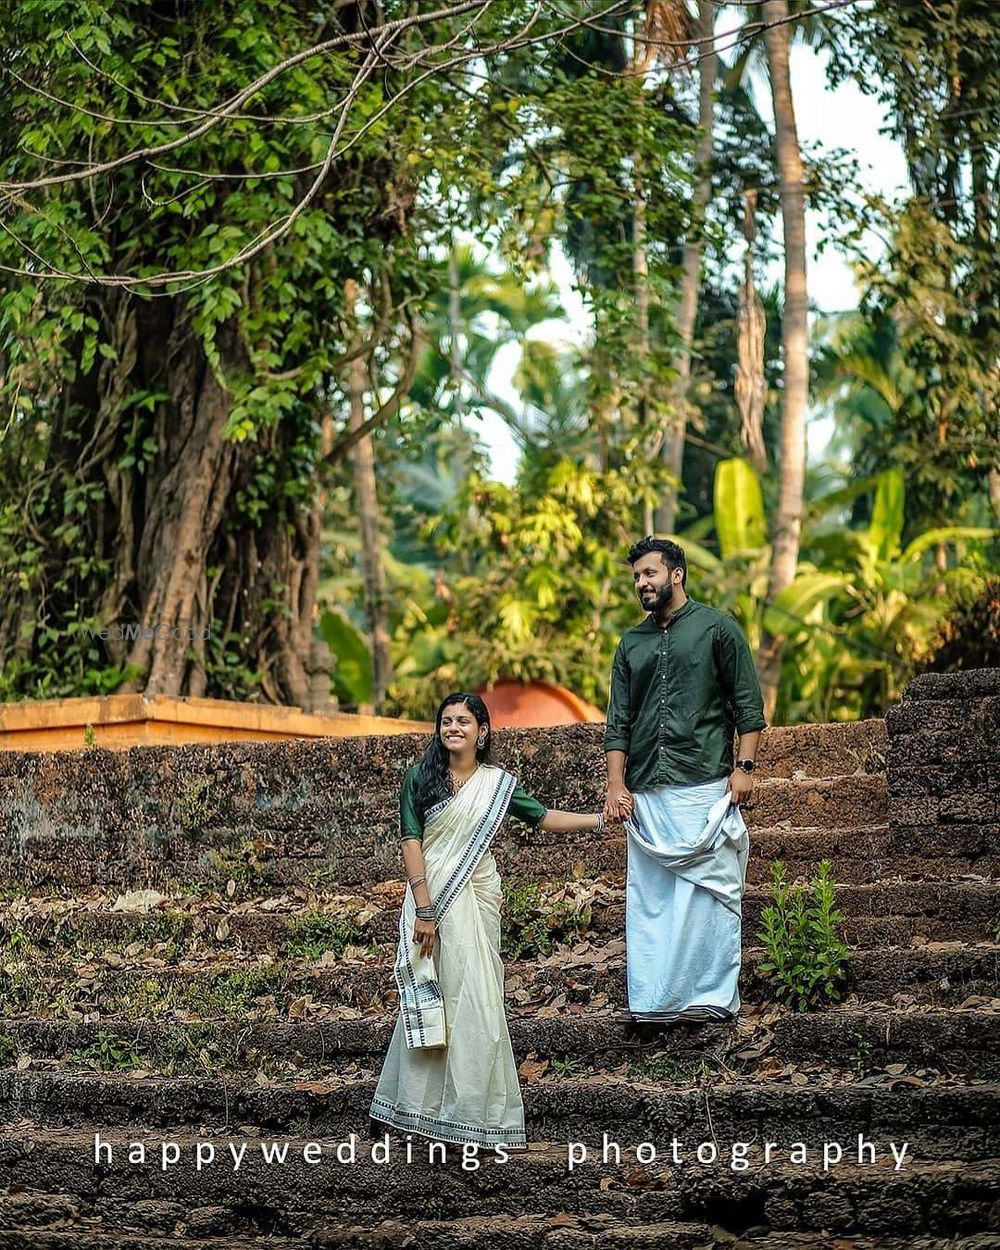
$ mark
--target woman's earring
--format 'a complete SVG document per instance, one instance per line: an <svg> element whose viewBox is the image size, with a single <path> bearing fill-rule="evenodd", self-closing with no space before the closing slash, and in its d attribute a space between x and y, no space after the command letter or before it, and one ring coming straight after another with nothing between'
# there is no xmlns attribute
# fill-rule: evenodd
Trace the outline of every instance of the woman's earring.
<svg viewBox="0 0 1000 1250"><path fill-rule="evenodd" d="M485 745L486 741L486 736L483 736L477 739L477 744L478 748L482 749Z"/></svg>

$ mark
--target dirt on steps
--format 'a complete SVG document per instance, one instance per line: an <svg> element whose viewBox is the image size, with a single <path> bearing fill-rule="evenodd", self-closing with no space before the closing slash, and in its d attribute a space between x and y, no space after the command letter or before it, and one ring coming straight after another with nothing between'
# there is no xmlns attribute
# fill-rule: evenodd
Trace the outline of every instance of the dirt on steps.
<svg viewBox="0 0 1000 1250"><path fill-rule="evenodd" d="M116 941L123 947L135 941L182 940L195 935L209 943L219 924L226 923L221 943L243 941L258 950L270 950L294 937L296 926L325 919L330 926L339 920L354 928L353 943L395 942L398 932L398 909L404 886L391 878L361 894L339 891L288 893L266 896L252 894L238 902L219 895L166 898L149 911L113 910L120 896L115 892L94 891L72 898L48 896L22 897L7 903L2 914L2 933L19 929L25 938L65 942L71 939ZM845 919L845 938L853 945L875 945L859 936L873 920L889 922L880 932L876 944L883 945L892 922L900 919L907 941L914 935L937 940L944 932L953 940L994 940L1000 923L1000 880L976 877L958 880L888 881L836 886L835 902ZM624 930L624 888L614 880L573 878L536 882L539 903L563 903L573 911L589 910L588 935L619 936ZM748 885L743 902L744 935L756 933L763 909L771 903L769 887ZM505 908L505 927L511 927L509 902Z"/></svg>
<svg viewBox="0 0 1000 1250"><path fill-rule="evenodd" d="M719 1250L721 1226L670 1222L619 1227L612 1221L590 1217L577 1218L561 1212L551 1216L443 1221L386 1221L373 1226L343 1227L338 1220L312 1230L307 1238L267 1237L266 1242L240 1237L203 1237L197 1229L203 1221L214 1227L224 1214L213 1208L205 1216L184 1225L177 1236L130 1231L102 1232L95 1229L3 1228L5 1250L158 1250L197 1245L198 1250L259 1250L262 1244L281 1250L400 1250L417 1246L424 1250L479 1250L486 1244L501 1250L593 1250L595 1243L629 1250ZM838 1235L833 1242L827 1233L782 1234L761 1230L723 1237L728 1250L911 1250L998 1250L1000 1239L988 1233L958 1238Z"/></svg>
<svg viewBox="0 0 1000 1250"><path fill-rule="evenodd" d="M748 1143L837 1141L855 1146L860 1134L888 1157L890 1141L909 1143L910 1159L971 1162L1000 1156L1000 1085L940 1083L914 1088L903 1079L881 1083L820 1084L821 1071L812 1086L783 1081L723 1084L709 1080L682 1090L614 1076L542 1077L525 1083L526 1125L529 1139L600 1144L599 1124L614 1126L608 1135L619 1143L625 1157L637 1142L678 1139L696 1144L704 1140ZM55 1130L100 1124L100 1134L139 1125L144 1132L188 1133L196 1126L211 1126L211 1134L348 1139L353 1134L368 1138L368 1113L376 1083L374 1075L266 1082L211 1077L187 1078L36 1072L0 1072L0 1105L13 1134L23 1122Z"/></svg>
<svg viewBox="0 0 1000 1250"><path fill-rule="evenodd" d="M355 1141L354 1162L349 1162L350 1143L300 1137L249 1143L235 1171L229 1140L239 1154L243 1135L225 1135L211 1144L221 1147L208 1162L206 1134L112 1130L101 1134L101 1165L95 1168L93 1133L20 1124L0 1134L0 1184L25 1187L43 1182L48 1191L78 1194L84 1202L147 1201L181 1203L189 1210L228 1206L244 1221L232 1233L258 1232L302 1236L334 1216L343 1222L369 1220L374 1206L384 1218L448 1219L564 1211L578 1215L610 1214L623 1224L689 1220L799 1232L970 1233L988 1228L1000 1181L1000 1160L949 1162L900 1161L885 1144L858 1164L854 1141L840 1160L824 1159L822 1143L775 1142L765 1166L763 1142L744 1160L721 1138L714 1161L692 1161L700 1143L677 1145L679 1164L674 1163L670 1139L658 1143L654 1162L637 1162L638 1143L629 1143L619 1164L609 1146L608 1163L602 1162L600 1142L584 1162L576 1152L572 1170L567 1143L540 1145L502 1157L492 1152L445 1148L446 1164L418 1166L405 1160L405 1142L389 1139L387 1164L371 1162L369 1142ZM261 1153L288 1144L283 1164ZM146 1162L139 1162L133 1143L146 1144ZM203 1144L203 1169L195 1167L198 1144ZM748 1163L746 1172L732 1169L734 1158ZM161 1168L165 1141L170 1161Z"/></svg>
<svg viewBox="0 0 1000 1250"><path fill-rule="evenodd" d="M118 1018L133 1022L178 1019L214 1021L285 1019L334 1021L346 1015L394 1018L397 1002L392 966L394 947L384 945L325 966L309 960L255 958L241 948L191 953L171 964L164 958L133 956L76 954L59 959L20 958L0 968L0 999L8 1026L21 1019L57 1014L97 1021ZM893 1003L901 1008L915 1003L959 1006L972 997L1000 1001L1000 944L932 943L912 947L853 951L843 989L845 1001ZM626 1008L624 942L619 939L604 943L584 941L557 949L552 955L507 963L505 980L508 1016L513 1025L520 1017L560 1015L565 1018L604 1009ZM768 957L763 949L750 946L744 950L741 994L745 1008L765 1005L774 994L761 969Z"/></svg>
<svg viewBox="0 0 1000 1250"><path fill-rule="evenodd" d="M465 1171L458 1156L446 1165L249 1165L238 1173L92 1164L92 1126L117 1143L193 1133L374 1131L365 1113L396 1010L390 972L400 891L394 801L401 770L423 743L347 743L328 749L135 751L117 759L89 754L76 793L67 793L65 764L26 760L13 787L0 760L0 789L15 797L0 813L0 862L13 885L62 881L78 895L71 914L8 896L0 921L10 940L0 979L9 1015L0 1028L0 1118L25 1117L0 1135L0 1246L62 1247L248 1249L260 1236L277 1245L470 1247L495 1242L497 1250L715 1245L720 1233L775 1250L898 1250L966 1234L970 1250L987 1250L981 1233L1000 1222L1000 1011L1000 828L973 820L889 827L883 722L767 731L752 811L750 885L744 907L744 1015L736 1025L633 1030L609 1013L624 1006L623 837L555 839L510 823L495 848L506 884L567 890L562 903L588 915L554 957L525 957L506 966L510 1028L522 1075L530 1136L553 1144ZM768 1008L756 942L771 861L782 857L791 876L810 876L822 856L831 859L852 953L850 999L837 1009L799 1015ZM853 1132L909 1139L915 1153L902 1169L778 1162L743 1173L691 1163L566 1166L564 1138L598 1136L612 1124L627 1151L645 1136L792 1141ZM552 806L595 807L599 798L600 727L498 736L507 763ZM146 916L108 911L120 889L163 886L172 879L199 884L199 897ZM134 1010L145 982L150 1003L184 1000L187 1018L108 1019L116 999ZM53 801L80 836L67 842L37 837L30 803ZM373 944L325 967L310 963L310 942L340 916L336 950ZM33 985L78 1020L11 1018ZM372 801L349 783L361 765L379 793ZM145 1054L152 1070L175 1061L185 1077L142 1076ZM924 706L944 734L941 704L929 695ZM107 897L85 899L90 883L106 883ZM77 1073L79 1061L122 1071ZM383 910L357 922L372 901Z"/></svg>

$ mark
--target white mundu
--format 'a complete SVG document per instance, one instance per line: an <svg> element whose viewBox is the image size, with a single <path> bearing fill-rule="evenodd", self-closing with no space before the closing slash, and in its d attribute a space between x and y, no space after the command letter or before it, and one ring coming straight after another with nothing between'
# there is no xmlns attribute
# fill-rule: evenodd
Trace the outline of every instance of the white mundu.
<svg viewBox="0 0 1000 1250"><path fill-rule="evenodd" d="M726 778L695 785L663 786L633 794L634 812L625 825L628 835L626 934L629 1012L638 1019L653 1021L726 1019L740 1011L738 981L741 964L741 909L749 847L747 828L738 807L730 803Z"/></svg>
<svg viewBox="0 0 1000 1250"><path fill-rule="evenodd" d="M370 1110L371 1117L405 1131L418 1133L447 1142L522 1147L526 1145L523 1104L504 1008L504 969L500 954L501 881L489 846L508 813L517 779L500 768L482 764L461 790L426 811L422 844L428 889L436 910L439 937L433 958L424 958L412 940L416 906L408 885L401 916L395 971L401 1009Z"/></svg>

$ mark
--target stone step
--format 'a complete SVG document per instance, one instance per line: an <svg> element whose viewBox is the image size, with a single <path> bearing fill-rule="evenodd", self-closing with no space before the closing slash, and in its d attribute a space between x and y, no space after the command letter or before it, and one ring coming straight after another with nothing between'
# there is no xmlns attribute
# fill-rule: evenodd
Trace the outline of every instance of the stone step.
<svg viewBox="0 0 1000 1250"><path fill-rule="evenodd" d="M811 1057L831 1063L845 1059L861 1075L904 1064L906 1078L922 1068L939 1071L966 1072L982 1080L1000 1080L1000 999L994 999L995 1008L935 1010L842 1007L814 1013L784 1013L773 1022L770 1053L790 1063Z"/></svg>
<svg viewBox="0 0 1000 1250"><path fill-rule="evenodd" d="M202 881L222 880L251 853L262 859L301 855L322 858L336 880L348 882L357 856L367 860L367 874L377 881L397 859L397 789L410 752L400 743L340 741L336 747L312 744L229 744L89 752L82 775L78 757L23 755L0 766L0 870L6 881L117 884L147 875L152 884L170 880L179 861L199 860ZM763 765L751 809L757 824L840 825L867 824L886 819L885 775L860 771L850 748L848 758L830 759L823 776L768 776ZM596 736L554 730L527 736L516 771L549 807L596 811L604 797L602 754ZM514 845L552 839L513 822L508 836ZM585 765L581 742L589 737L595 765ZM572 836L566 841L586 843L588 835ZM367 760L369 744L381 761ZM572 767L566 770L566 748L571 749ZM403 750L407 760L390 761Z"/></svg>
<svg viewBox="0 0 1000 1250"><path fill-rule="evenodd" d="M392 968L396 946L388 943L372 948L369 956L324 966L306 959L268 962L230 950L224 961L212 950L176 963L113 956L122 966L110 966L98 957L8 961L0 971L0 1009L8 1018L43 1013L59 1003L59 1009L139 1019L181 1011L211 1019L243 1013L261 1000L282 1016L305 995L313 996L309 1010L345 1005L371 1010L396 1008L396 989ZM972 995L1000 995L1000 945L945 943L894 949L852 951L844 994L866 1001L892 1001L901 995L915 1002L957 1004ZM562 1007L580 1011L596 998L624 1007L626 993L624 943L620 940L604 944L578 943L545 957L511 961L505 966L508 1012L534 1011L562 997ZM740 993L745 1004L772 1002L774 990L759 968L768 959L762 948L745 947Z"/></svg>
<svg viewBox="0 0 1000 1250"><path fill-rule="evenodd" d="M762 735L757 754L759 769L762 777L824 777L857 773L884 773L887 742L885 720L872 718L863 721L770 728Z"/></svg>
<svg viewBox="0 0 1000 1250"><path fill-rule="evenodd" d="M909 1141L912 1154L924 1161L993 1158L1000 1150L1000 1085L993 1083L935 1086L828 1084L809 1087L776 1080L767 1083L717 1084L681 1089L619 1077L592 1075L581 1077L543 1077L524 1084L526 1128L529 1140L600 1142L604 1126L620 1144L671 1137L755 1141L771 1140L855 1141L859 1132L888 1152L887 1140ZM114 1126L170 1130L212 1125L226 1132L249 1131L268 1137L284 1135L345 1139L352 1133L369 1137L368 1111L377 1081L373 1075L267 1083L216 1077L131 1077L114 1073L87 1074L0 1070L0 1102L4 1120L14 1124L25 1116L35 1125L60 1128L98 1125L102 1134Z"/></svg>
<svg viewBox="0 0 1000 1250"><path fill-rule="evenodd" d="M696 1084L708 1070L718 1083L771 1081L782 1072L809 1086L860 1080L891 1083L898 1076L919 1087L943 1072L978 1081L995 1078L1000 1062L1000 1015L995 1000L971 999L967 1008L951 1010L849 1006L803 1015L780 1010L744 1010L737 1022L721 1025L637 1026L622 1013L565 1005L507 1017L515 1056L539 1075L578 1075L587 1071L625 1075L637 1082ZM287 1078L354 1074L379 1070L396 1020L394 1009L371 1015L332 1012L320 1020L245 1019L237 1033L231 1020L175 1019L69 1021L27 1018L3 1021L7 1064L31 1062L27 1072L72 1072L86 1068L121 1069L124 1073L201 1074L210 1068L239 1078L267 1072Z"/></svg>
<svg viewBox="0 0 1000 1250"><path fill-rule="evenodd" d="M268 861L299 857L314 861L302 879L316 886L324 881L381 880L399 868L396 803L380 796L380 819L365 819L357 787L343 793L339 808L321 819L316 803L247 811L248 798L228 793L226 776L213 782L229 810L228 823L201 817L191 825L170 826L173 798L165 799L150 829L151 811L126 808L113 820L120 802L112 796L90 795L109 827L93 827L71 844L53 833L33 807L37 828L25 828L27 817L0 814L0 869L6 881L31 886L47 883L70 885L117 884L142 877L154 885L182 877L216 885L249 869L264 880ZM761 777L747 812L756 826L789 825L820 828L866 826L886 820L887 809L884 775L855 774L817 778ZM498 840L498 847L593 845L591 834L552 835L511 822ZM591 777L585 793L573 786L565 795L539 795L549 806L595 811L603 801L603 788ZM108 760L109 771L121 766L120 761ZM42 767L55 767L50 759Z"/></svg>
<svg viewBox="0 0 1000 1250"><path fill-rule="evenodd" d="M448 1221L410 1220L348 1226L332 1220L311 1230L308 1238L268 1236L266 1244L278 1249L387 1250L416 1245L432 1250L479 1250L484 1244L507 1250L593 1250L597 1235L601 1244L628 1250L716 1250L721 1225L668 1222L621 1225L609 1214L572 1216L563 1211L545 1215L482 1217ZM241 1212L227 1207L214 1207L188 1212L182 1204L148 1202L135 1204L102 1202L99 1216L80 1215L81 1203L70 1195L46 1196L28 1192L0 1199L0 1226L6 1250L163 1250L184 1245L202 1250L260 1250L261 1240L239 1236L205 1236L202 1229L238 1225ZM964 1238L873 1236L839 1236L835 1250L996 1250L996 1239L987 1233ZM831 1250L827 1233L782 1233L759 1228L725 1238L730 1250L766 1245L771 1250ZM157 1219L178 1229L160 1236L151 1231Z"/></svg>
<svg viewBox="0 0 1000 1250"><path fill-rule="evenodd" d="M116 941L126 946L136 941L181 940L194 933L209 937L225 920L225 943L244 942L260 953L290 940L297 926L323 918L352 926L353 944L395 941L398 933L398 911L403 887L397 880L381 883L365 895L252 896L237 904L215 897L201 901L189 897L189 909L175 904L146 913L113 910L116 894L91 895L79 906L65 900L20 899L0 913L0 922L8 934L15 928L28 938L46 938L63 942L74 933L83 941ZM835 891L836 905L843 914L842 937L852 946L907 945L913 938L956 941L994 941L1000 916L1000 881L973 878L960 881L901 881L838 885ZM617 936L624 931L624 889L619 884L583 879L536 883L542 899L561 905L568 923L580 914L580 931L591 937ZM772 901L769 887L748 885L743 902L744 944L755 941L761 925L761 913ZM510 899L503 913L505 929L510 929Z"/></svg>
<svg viewBox="0 0 1000 1250"><path fill-rule="evenodd" d="M467 1247L477 1250L486 1243L507 1250L569 1250L593 1246L596 1233L609 1246L650 1247L674 1246L681 1250L709 1250L716 1244L710 1225L673 1222L650 1225L614 1226L613 1216L573 1217L561 1213L550 1216L500 1216L443 1221L418 1220L347 1226L334 1219L319 1223L305 1238L267 1235L266 1246L376 1250L416 1245L451 1250ZM134 1213L128 1203L104 1203L90 1227L74 1218L71 1231L34 1225L5 1227L0 1211L0 1233L6 1250L60 1250L69 1246L102 1250L165 1250L169 1247L187 1246L205 1250L260 1250L262 1242L254 1237L209 1235L247 1222L239 1208L215 1206L189 1212L179 1203L139 1203ZM178 1231L157 1236L149 1232L149 1215L171 1221ZM858 1242L859 1250L865 1250L867 1243Z"/></svg>
<svg viewBox="0 0 1000 1250"><path fill-rule="evenodd" d="M561 1212L578 1217L610 1216L618 1226L693 1222L773 1232L916 1234L974 1234L990 1230L1000 1187L1000 1159L938 1162L909 1157L897 1171L887 1143L877 1143L877 1163L838 1162L823 1171L822 1142L806 1143L807 1163L790 1162L791 1138L776 1142L770 1162L744 1172L729 1170L732 1141L715 1131L721 1157L715 1165L689 1162L701 1141L678 1139L682 1162L675 1166L670 1155L671 1132L656 1141L657 1162L637 1163L634 1143L624 1143L621 1164L601 1162L599 1137L588 1161L569 1171L565 1142L510 1153L507 1163L484 1151L476 1159L453 1147L445 1164L425 1165L425 1140L415 1141L417 1163L406 1163L404 1141L390 1141L390 1163L371 1163L366 1141L357 1142L357 1163L334 1163L335 1143L318 1141L308 1163L307 1138L289 1138L285 1164L266 1163L251 1141L237 1173L226 1160L229 1140L239 1149L243 1133L216 1137L217 1161L197 1172L194 1163L196 1145L211 1140L206 1134L108 1131L100 1135L114 1150L112 1163L93 1164L94 1135L90 1130L51 1129L23 1122L0 1131L0 1186L26 1188L43 1183L51 1192L78 1193L89 1202L175 1203L189 1210L229 1207L240 1220L233 1234L308 1238L311 1245L324 1245L325 1230L370 1222L372 1211L395 1222L412 1221L414 1212L435 1221ZM123 1154L133 1142L145 1142L150 1152L146 1164L129 1163ZM176 1144L181 1162L161 1170L159 1160L164 1139Z"/></svg>
<svg viewBox="0 0 1000 1250"><path fill-rule="evenodd" d="M1000 880L1000 827L993 826L995 838L982 826L959 825L941 828L957 832L954 841L937 836L935 845L925 850L899 832L890 835L882 825L859 829L752 829L747 878L749 885L764 885L770 880L773 860L782 859L789 881L810 881L821 859L829 859L834 880L848 885L903 879L915 881L970 877ZM205 892L224 889L229 879L236 880L239 899L264 891L281 892L297 888L316 891L369 889L372 883L398 877L401 863L397 849L381 856L355 855L337 860L320 855L263 859L252 871L243 861L227 861L218 872L209 860L175 861L167 877L158 872L146 875L142 882L170 894L198 885ZM547 879L600 876L623 883L627 854L625 836L613 833L599 842L522 846L500 843L494 852L502 878L509 886ZM0 876L35 892L48 888L86 892L92 881L77 882L74 865L60 858L49 863L35 860L27 874L20 864L0 863ZM134 883L120 881L121 889L133 888Z"/></svg>
<svg viewBox="0 0 1000 1250"><path fill-rule="evenodd" d="M890 833L887 824L841 828L750 825L751 849L747 882L757 885L769 881L773 859L783 860L789 880L812 879L820 859L830 859L834 880L845 883L863 883L897 878L938 881L947 877L972 876L1000 879L1000 827L975 825L932 826L913 837L911 831ZM626 838L619 832L601 839L524 845L503 837L494 849L501 876L509 884L546 878L601 875L623 883L627 853ZM399 875L398 851L359 852L333 859L324 855L270 858L262 861L252 880L258 885L281 889L339 884L343 888L367 888L366 884ZM205 863L193 861L174 865L175 881L180 884L205 879Z"/></svg>
<svg viewBox="0 0 1000 1250"><path fill-rule="evenodd" d="M795 778L763 777L755 782L752 799L744 805L748 823L762 827L780 826L783 822L793 826L820 829L843 827L866 827L886 820L887 804L885 778L881 775L854 774L856 775ZM540 828L528 830L521 826L509 835L523 845L537 846L557 844L573 846L592 843L594 839L590 833L553 834Z"/></svg>

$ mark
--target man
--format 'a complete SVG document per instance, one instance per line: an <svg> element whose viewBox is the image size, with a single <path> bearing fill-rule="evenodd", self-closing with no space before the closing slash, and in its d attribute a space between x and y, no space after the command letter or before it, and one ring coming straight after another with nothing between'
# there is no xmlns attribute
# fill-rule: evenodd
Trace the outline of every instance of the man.
<svg viewBox="0 0 1000 1250"><path fill-rule="evenodd" d="M738 983L741 953L741 906L749 842L739 806L752 793L754 762L761 731L766 728L761 691L747 641L735 619L686 595L687 566L683 549L670 541L647 536L628 551L636 594L649 615L622 636L614 658L604 744L607 764L606 818L624 820L628 838L626 936L629 1013L636 1022L732 1020L740 1008ZM734 732L740 736L734 764Z"/></svg>

